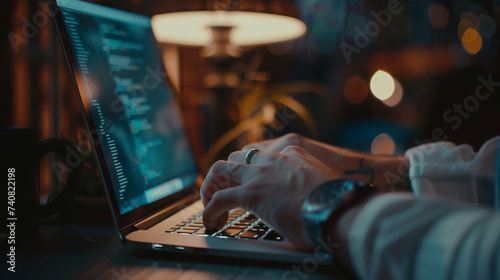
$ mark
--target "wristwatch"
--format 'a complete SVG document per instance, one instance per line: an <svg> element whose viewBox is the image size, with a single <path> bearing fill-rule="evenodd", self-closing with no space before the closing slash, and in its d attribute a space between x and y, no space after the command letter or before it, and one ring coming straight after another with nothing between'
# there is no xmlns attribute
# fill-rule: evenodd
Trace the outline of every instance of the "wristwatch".
<svg viewBox="0 0 500 280"><path fill-rule="evenodd" d="M340 179L326 182L312 190L303 202L302 213L304 226L307 236L315 248L326 249L329 253L333 253L333 248L325 248L325 245L332 245L332 240L327 235L329 230L344 211L353 206L363 201L368 197L374 194L377 190L373 185L362 182L357 182L346 179Z"/></svg>

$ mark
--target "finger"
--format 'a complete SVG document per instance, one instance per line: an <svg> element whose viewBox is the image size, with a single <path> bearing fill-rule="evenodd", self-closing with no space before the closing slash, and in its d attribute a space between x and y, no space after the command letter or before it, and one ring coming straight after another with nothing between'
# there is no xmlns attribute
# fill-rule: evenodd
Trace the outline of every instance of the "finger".
<svg viewBox="0 0 500 280"><path fill-rule="evenodd" d="M244 161L245 156L248 152L249 151L245 151L241 150L243 151L237 151L230 154L227 160L227 161L232 162L236 162L243 163Z"/></svg>
<svg viewBox="0 0 500 280"><path fill-rule="evenodd" d="M219 227L219 228L224 226L227 222L228 221L229 211L224 211L219 217L217 220L217 227Z"/></svg>
<svg viewBox="0 0 500 280"><path fill-rule="evenodd" d="M306 150L298 146L291 145L282 149L279 153L282 154L290 155L295 154L302 155L310 155Z"/></svg>
<svg viewBox="0 0 500 280"><path fill-rule="evenodd" d="M203 220L204 226L208 229L213 229L217 226L222 226L226 223L227 219L227 212L232 209L239 207L241 203L240 200L240 188L231 188L227 189L221 190L214 194L211 201L208 204L203 212Z"/></svg>
<svg viewBox="0 0 500 280"><path fill-rule="evenodd" d="M238 180L238 176L235 176L238 171L238 164L225 162L226 161L218 161L213 164L209 172L205 178L202 184L200 191L201 196L203 204L206 206L210 200L213 195L219 190L239 185L240 181Z"/></svg>
<svg viewBox="0 0 500 280"><path fill-rule="evenodd" d="M250 165L239 162L217 161L211 168L201 187L200 192L203 204L206 206L217 192L221 190L238 186L243 182L245 182L251 178L258 176L260 173L261 167L254 165Z"/></svg>
<svg viewBox="0 0 500 280"><path fill-rule="evenodd" d="M253 154L249 164L254 165L268 165L273 163L279 155L275 153L270 153L259 151L254 153ZM248 151L238 151L230 154L228 158L229 163L230 162L237 162L244 163L246 155L247 155Z"/></svg>

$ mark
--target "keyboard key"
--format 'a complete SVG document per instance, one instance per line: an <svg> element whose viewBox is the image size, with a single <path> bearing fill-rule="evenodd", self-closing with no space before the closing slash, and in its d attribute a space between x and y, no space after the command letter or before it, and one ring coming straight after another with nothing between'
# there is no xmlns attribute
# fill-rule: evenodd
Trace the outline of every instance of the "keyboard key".
<svg viewBox="0 0 500 280"><path fill-rule="evenodd" d="M245 222L237 221L239 222L237 222L233 225L243 226L247 226L252 224L253 223L249 221Z"/></svg>
<svg viewBox="0 0 500 280"><path fill-rule="evenodd" d="M244 229L248 227L248 225L238 225L234 224L234 225L229 226L229 228L240 229Z"/></svg>
<svg viewBox="0 0 500 280"><path fill-rule="evenodd" d="M281 235L274 231L271 231L268 235L264 237L264 240L279 241L284 241L284 239Z"/></svg>
<svg viewBox="0 0 500 280"><path fill-rule="evenodd" d="M264 235L265 233L266 232L257 231L253 231L249 230L239 235L240 238L257 239Z"/></svg>
<svg viewBox="0 0 500 280"><path fill-rule="evenodd" d="M168 233L176 231L178 228L179 227L173 227L164 231Z"/></svg>
<svg viewBox="0 0 500 280"><path fill-rule="evenodd" d="M266 231L266 233L269 229L269 227L263 224L259 224L261 223L258 224L253 226L252 228L260 231Z"/></svg>
<svg viewBox="0 0 500 280"><path fill-rule="evenodd" d="M198 230L199 229L183 229L185 228L178 230L177 233L191 234Z"/></svg>
<svg viewBox="0 0 500 280"><path fill-rule="evenodd" d="M242 229L234 228L227 228L220 233L218 234L221 236L235 237L237 235L242 231Z"/></svg>
<svg viewBox="0 0 500 280"><path fill-rule="evenodd" d="M208 230L205 228L203 228L196 232L197 235L212 235L218 231L217 229Z"/></svg>
<svg viewBox="0 0 500 280"><path fill-rule="evenodd" d="M194 226L190 225L185 227L181 228L184 230L197 230L201 228L203 226Z"/></svg>

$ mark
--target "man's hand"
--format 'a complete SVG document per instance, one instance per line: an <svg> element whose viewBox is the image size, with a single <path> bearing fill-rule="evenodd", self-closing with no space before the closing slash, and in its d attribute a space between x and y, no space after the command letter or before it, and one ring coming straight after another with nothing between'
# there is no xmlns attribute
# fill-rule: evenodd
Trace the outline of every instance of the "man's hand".
<svg viewBox="0 0 500 280"><path fill-rule="evenodd" d="M407 178L408 160L402 156L380 155L369 155L333 146L305 138L296 134L289 134L281 138L257 143L244 147L242 151L232 153L226 161L219 161L214 164L204 181L201 190L201 196L205 209L203 216L205 226L209 229L224 225L227 220L229 210L241 207L256 214L265 222L299 247L310 248L310 244L303 229L301 208L303 201L311 190L327 180L346 178L357 181L362 181L373 184L383 192L394 189L395 184L409 186L409 182L402 179ZM259 149L257 153L253 154L250 164L243 163L245 156L249 150L254 148Z"/></svg>
<svg viewBox="0 0 500 280"><path fill-rule="evenodd" d="M254 213L266 223L300 248L310 248L310 244L305 234L303 227L301 210L303 201L310 191L325 181L341 177L302 148L295 146L287 146L278 153L258 152L253 155L250 164L243 163L247 151L242 151L231 154L227 161L218 161L212 167L201 188L201 196L205 209L203 215L205 227L209 229L224 225L227 220L227 214L229 210L240 207Z"/></svg>

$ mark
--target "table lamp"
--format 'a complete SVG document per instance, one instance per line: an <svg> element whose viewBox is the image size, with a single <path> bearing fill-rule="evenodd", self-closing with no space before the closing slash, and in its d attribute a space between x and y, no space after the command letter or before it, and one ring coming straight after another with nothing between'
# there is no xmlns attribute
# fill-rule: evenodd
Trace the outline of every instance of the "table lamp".
<svg viewBox="0 0 500 280"><path fill-rule="evenodd" d="M164 43L185 46L203 46L202 56L206 58L213 67L215 71L209 74L206 81L208 88L235 88L239 80L235 74L230 72L230 67L240 55L240 47L247 47L287 42L300 37L306 33L306 27L303 22L295 18L280 15L254 12L226 11L190 11L188 12L178 12L155 15L152 19L153 30L158 41Z"/></svg>
<svg viewBox="0 0 500 280"><path fill-rule="evenodd" d="M235 108L234 96L231 95L240 83L240 76L234 69L235 63L241 55L242 46L246 49L253 47L288 42L303 36L307 30L304 23L298 19L286 16L265 13L219 10L221 11L200 11L178 12L155 15L152 19L153 30L158 42L180 46L199 46L203 47L201 54L212 67L211 72L207 74L204 81L206 86L213 94L212 112L210 118L210 138L212 142L220 137L236 124L228 117L227 112Z"/></svg>

